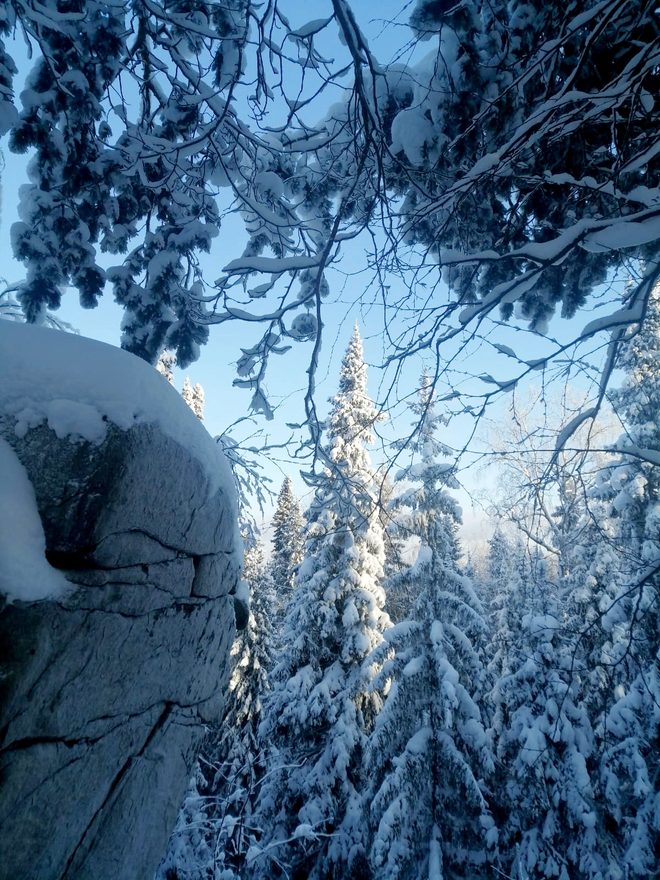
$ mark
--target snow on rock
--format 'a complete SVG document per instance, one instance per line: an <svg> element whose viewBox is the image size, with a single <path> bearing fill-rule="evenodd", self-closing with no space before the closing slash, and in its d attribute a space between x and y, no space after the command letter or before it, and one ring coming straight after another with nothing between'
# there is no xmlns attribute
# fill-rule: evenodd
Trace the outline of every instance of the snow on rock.
<svg viewBox="0 0 660 880"><path fill-rule="evenodd" d="M226 461L197 418L154 368L117 349L66 333L0 321L0 588L13 602L0 595L0 742L3 758L0 810L0 877L55 880L109 877L119 880L152 877L164 852L202 736L222 715L235 623L235 597L240 570L235 491ZM59 601L35 601L56 594Z"/></svg>
<svg viewBox="0 0 660 880"><path fill-rule="evenodd" d="M0 592L9 600L35 601L62 596L71 586L62 573L50 566L45 557L45 536L36 503L34 489L24 468L9 444L0 437L0 532Z"/></svg>
<svg viewBox="0 0 660 880"><path fill-rule="evenodd" d="M104 343L46 328L11 322L0 322L0 414L16 418L15 430L18 436L24 436L28 430L44 422L61 438L82 439L97 443L104 439L110 423L124 430L140 424L154 424L166 435L183 447L200 462L209 480L209 496L222 487L234 487L231 471L222 452L198 420L187 418L180 396L160 374L141 359Z"/></svg>

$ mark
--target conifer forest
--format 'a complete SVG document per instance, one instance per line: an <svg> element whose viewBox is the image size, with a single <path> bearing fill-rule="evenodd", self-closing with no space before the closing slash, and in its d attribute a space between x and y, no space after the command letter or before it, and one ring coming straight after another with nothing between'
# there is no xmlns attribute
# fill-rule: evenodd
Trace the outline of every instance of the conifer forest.
<svg viewBox="0 0 660 880"><path fill-rule="evenodd" d="M0 325L38 333L25 362L65 350L38 341L78 334L57 311L76 299L86 311L113 300L121 309L115 341L164 394L157 415L143 415L137 386L112 391L91 353L65 364L52 382L0 355L0 617L28 605L83 609L81 569L99 555L88 539L82 561L52 545L43 499L23 443L47 425L61 442L98 444L145 421L185 449L208 476L216 450L228 472L208 481L234 512L220 529L241 556L232 575L231 552L192 548L148 534L148 554L135 577L125 561L139 528L126 521L88 591L99 593L116 565L122 589L175 590L149 580L166 549L194 580L185 613L167 637L177 658L191 612L233 597L227 645L205 630L194 657L216 665L221 708L212 722L210 693L181 705L204 731L186 758L187 792L177 790L156 880L649 880L660 877L660 7L649 0L387 0L145 0L6 0L0 6L0 168L23 176L15 205L2 201ZM5 757L56 741L49 727L12 739L14 679L27 634L14 627L16 647L0 645L0 825ZM10 880L89 880L81 864L97 833L91 820L68 856L33 853L34 870ZM123 764L95 811L106 809L160 731L157 725ZM231 379L203 385L184 373L213 358L233 363ZM57 747L94 749L101 738L91 726ZM120 610L130 620L163 612L156 602ZM470 537L464 529L467 497L481 504ZM49 585L36 592L17 586L21 570ZM210 569L225 591L195 588ZM235 389L245 402L238 415L224 402ZM67 467L84 467L82 452L63 458ZM149 482L167 479L156 462Z"/></svg>

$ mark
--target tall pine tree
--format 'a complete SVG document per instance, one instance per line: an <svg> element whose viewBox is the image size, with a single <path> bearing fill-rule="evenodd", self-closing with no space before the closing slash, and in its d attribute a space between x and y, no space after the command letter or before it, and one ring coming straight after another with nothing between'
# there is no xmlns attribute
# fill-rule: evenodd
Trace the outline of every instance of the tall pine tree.
<svg viewBox="0 0 660 880"><path fill-rule="evenodd" d="M512 548L498 523L488 543L488 551L486 563L486 583L483 596L487 601L490 638L487 652L489 659L488 669L492 681L498 679L505 670L509 671L507 665L509 659L511 644L511 630L509 618L512 594L515 578L515 567Z"/></svg>
<svg viewBox="0 0 660 880"><path fill-rule="evenodd" d="M581 686L581 677L569 644L565 642L561 614L554 595L546 596L540 609L537 602L523 615L517 664L497 683L499 717L504 720L498 732L497 754L502 773L497 776L498 798L503 824L500 849L503 867L507 875L527 880L601 878L607 865L599 845L593 773L594 737ZM544 585L537 580L534 587L544 591Z"/></svg>
<svg viewBox="0 0 660 880"><path fill-rule="evenodd" d="M251 877L334 878L349 876L355 869L350 807L356 800L364 738L379 704L369 685L375 670L366 662L388 624L381 585L384 557L382 530L378 508L378 489L367 449L378 414L367 393L367 374L361 340L356 326L341 367L338 395L334 396L328 424L328 465L318 484L307 520L306 555L299 572L297 586L285 624L284 645L261 733L274 746L268 784L263 787L260 804L264 830L260 853L254 855Z"/></svg>
<svg viewBox="0 0 660 880"><path fill-rule="evenodd" d="M203 422L204 416L205 394L202 386L197 382L194 386L189 377L186 375L182 388L181 394L185 402L198 418Z"/></svg>
<svg viewBox="0 0 660 880"><path fill-rule="evenodd" d="M407 531L421 540L417 563L397 577L407 581L417 597L410 619L398 624L386 634L390 655L380 677L391 686L369 743L365 760L370 783L365 800L372 832L368 859L374 876L386 880L480 876L497 836L486 798L485 777L493 770L492 756L479 705L479 687L484 675L477 645L486 628L471 580L458 571L459 550L456 533L461 513L445 487L454 484L451 465L438 459L448 451L435 437L442 420L434 411L432 382L424 375L415 412L421 423L413 446L420 460L401 475L415 486L403 494L403 522Z"/></svg>
<svg viewBox="0 0 660 880"><path fill-rule="evenodd" d="M626 430L616 445L618 459L603 471L596 493L605 509L601 524L603 538L590 570L600 626L600 656L592 657L599 665L603 682L601 707L597 722L600 782L605 814L603 824L616 842L616 860L627 878L649 877L657 867L660 818L660 588L660 290L657 286L650 299L645 322L629 334L617 364L627 373L622 388L611 398Z"/></svg>
<svg viewBox="0 0 660 880"><path fill-rule="evenodd" d="M285 477L278 498L272 523L273 527L271 572L276 592L276 601L278 609L286 607L290 601L297 569L303 559L303 520L299 502L294 492L291 478Z"/></svg>

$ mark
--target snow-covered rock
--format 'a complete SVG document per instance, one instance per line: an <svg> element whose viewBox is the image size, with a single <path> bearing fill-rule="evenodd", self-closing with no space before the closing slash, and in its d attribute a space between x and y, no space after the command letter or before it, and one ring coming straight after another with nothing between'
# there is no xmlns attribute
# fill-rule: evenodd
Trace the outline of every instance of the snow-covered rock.
<svg viewBox="0 0 660 880"><path fill-rule="evenodd" d="M153 876L173 827L204 725L220 718L229 650L234 634L234 599L239 567L234 491L226 461L211 438L167 381L145 363L112 347L61 332L0 321L0 478L0 776L0 879L63 880L133 880Z"/></svg>

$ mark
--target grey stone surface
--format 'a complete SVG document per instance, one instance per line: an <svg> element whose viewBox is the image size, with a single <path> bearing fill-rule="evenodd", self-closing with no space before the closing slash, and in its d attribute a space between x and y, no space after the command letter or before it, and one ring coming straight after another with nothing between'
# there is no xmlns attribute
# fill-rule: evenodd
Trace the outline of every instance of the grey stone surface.
<svg viewBox="0 0 660 880"><path fill-rule="evenodd" d="M124 432L111 426L102 444L60 439L44 424L17 438L11 420L0 418L0 433L12 445L33 482L45 533L49 562L61 568L74 586L64 600L8 604L0 609L0 880L151 880L167 844L206 723L217 721L222 711L229 650L234 634L234 595L239 571L233 547L235 508L222 489L210 498L207 478L196 459L152 425L141 425Z"/></svg>

